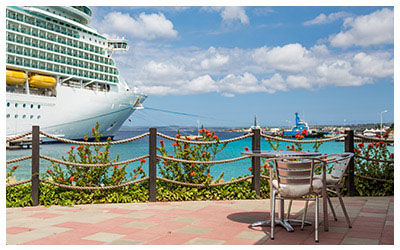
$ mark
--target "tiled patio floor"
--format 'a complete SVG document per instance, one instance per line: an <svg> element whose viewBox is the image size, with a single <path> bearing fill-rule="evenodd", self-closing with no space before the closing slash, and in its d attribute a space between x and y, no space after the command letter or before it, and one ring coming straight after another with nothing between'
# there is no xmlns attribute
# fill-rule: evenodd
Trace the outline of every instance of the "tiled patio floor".
<svg viewBox="0 0 400 250"><path fill-rule="evenodd" d="M76 244L152 244L174 245L189 244L215 245L222 244L228 245L245 244L357 244L394 244L394 197L344 197L345 203L352 221L353 227L348 229L337 198L332 199L339 221L334 221L332 215L329 222L330 231L324 233L322 221L322 205L320 213L320 243L314 243L314 237L313 226L306 226L302 232L299 227L295 227L295 232L287 232L280 227L276 227L275 240L269 239L270 226L249 228L250 223L262 220L269 216L269 200L210 201L141 203L131 204L111 204L83 205L71 207L52 206L47 207L7 208L7 232L6 245L25 244ZM304 202L298 201L293 204L292 217L299 217L304 207ZM308 208L308 220L313 221L313 208Z"/></svg>

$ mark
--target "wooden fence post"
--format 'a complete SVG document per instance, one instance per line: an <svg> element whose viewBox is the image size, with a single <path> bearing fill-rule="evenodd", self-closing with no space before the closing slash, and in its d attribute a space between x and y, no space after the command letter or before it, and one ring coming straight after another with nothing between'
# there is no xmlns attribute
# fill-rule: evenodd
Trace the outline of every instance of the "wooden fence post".
<svg viewBox="0 0 400 250"><path fill-rule="evenodd" d="M260 196L260 157L257 157L253 156L252 159L252 176L253 174L252 181L252 188L256 193L257 196ZM258 128L253 128L252 131L253 134L252 139L252 152L260 152L261 147L260 146L260 129Z"/></svg>
<svg viewBox="0 0 400 250"><path fill-rule="evenodd" d="M156 202L156 177L157 173L156 158L157 135L157 129L155 128L150 128L149 131L150 132L149 139L149 191L149 201L152 202Z"/></svg>
<svg viewBox="0 0 400 250"><path fill-rule="evenodd" d="M347 191L347 195L350 196L354 196L356 192L355 193L354 176L354 156L350 161L347 170L346 185ZM349 152L354 153L354 131L352 130L346 130L345 132L347 136L345 138L345 152Z"/></svg>
<svg viewBox="0 0 400 250"><path fill-rule="evenodd" d="M39 133L40 129L39 126L32 126L32 165L31 172L32 176L31 177L31 193L32 205L34 206L38 206L39 204L39 178L40 150L40 142Z"/></svg>

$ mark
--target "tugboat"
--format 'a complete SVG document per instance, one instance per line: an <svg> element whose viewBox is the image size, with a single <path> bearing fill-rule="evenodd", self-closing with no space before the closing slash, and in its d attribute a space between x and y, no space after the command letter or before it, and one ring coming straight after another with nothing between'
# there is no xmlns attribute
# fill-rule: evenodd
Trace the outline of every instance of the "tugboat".
<svg viewBox="0 0 400 250"><path fill-rule="evenodd" d="M299 116L298 112L295 113L295 118L296 126L293 127L292 130L286 130L284 131L282 136L285 137L295 137L297 133L301 134L302 133L303 134L305 138L316 138L323 137L325 133L323 132L310 131L308 124L300 119Z"/></svg>

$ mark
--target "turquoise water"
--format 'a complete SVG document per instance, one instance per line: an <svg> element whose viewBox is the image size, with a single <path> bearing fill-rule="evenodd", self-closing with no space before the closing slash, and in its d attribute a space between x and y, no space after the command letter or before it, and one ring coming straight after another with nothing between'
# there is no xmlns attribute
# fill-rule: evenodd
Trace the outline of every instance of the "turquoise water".
<svg viewBox="0 0 400 250"><path fill-rule="evenodd" d="M139 140L128 143L115 145L111 146L110 154L113 159L119 154L119 161L126 160L148 154L148 136ZM251 165L251 159L247 159L239 161L223 164L217 164L211 167L211 176L218 177L223 171L225 174L223 180L229 180L234 177L243 176L251 173L248 169ZM216 159L220 160L225 159L240 157L245 147L251 148L251 138L247 138L239 141L229 143L224 150L217 155ZM67 156L66 152L70 149L71 144L66 144L58 143L56 144L46 144L40 145L40 154L60 159L62 155ZM28 160L10 164L7 166L19 165L19 168L15 171L15 176L17 180L29 179L31 174L31 159ZM329 141L324 143L320 146L319 151L327 154L344 152L344 142ZM6 155L7 160L32 154L30 149L24 149L20 150L7 150ZM119 131L113 140L118 140L135 136L149 131L147 130L139 130L135 131ZM232 132L216 131L216 135L221 139L227 139L242 136L244 132ZM42 159L40 161L40 172L44 173L52 163ZM170 154L174 155L171 141L158 137L157 140L164 140L166 148ZM272 150L268 142L262 139L261 144L261 150ZM314 143L303 143L303 151L314 151L312 147ZM127 171L131 171L139 165L139 162L128 164ZM158 132L171 136L175 136L176 132L159 130ZM196 131L185 130L179 132L183 135L196 134ZM291 145L292 143L281 142L279 149L285 150L287 145ZM144 165L144 170L148 172L148 161ZM393 145L388 149L393 152Z"/></svg>

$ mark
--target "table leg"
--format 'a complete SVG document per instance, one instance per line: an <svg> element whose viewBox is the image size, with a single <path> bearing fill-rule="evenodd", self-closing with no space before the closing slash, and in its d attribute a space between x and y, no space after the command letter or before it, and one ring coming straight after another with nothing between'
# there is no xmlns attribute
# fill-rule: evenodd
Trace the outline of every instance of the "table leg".
<svg viewBox="0 0 400 250"><path fill-rule="evenodd" d="M327 195L326 178L326 164L324 163L322 164L323 168L322 170L323 172L323 188L322 192L323 198L323 207L324 231L329 231L328 214L327 199Z"/></svg>

